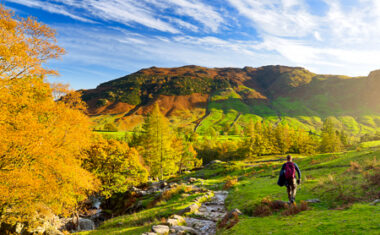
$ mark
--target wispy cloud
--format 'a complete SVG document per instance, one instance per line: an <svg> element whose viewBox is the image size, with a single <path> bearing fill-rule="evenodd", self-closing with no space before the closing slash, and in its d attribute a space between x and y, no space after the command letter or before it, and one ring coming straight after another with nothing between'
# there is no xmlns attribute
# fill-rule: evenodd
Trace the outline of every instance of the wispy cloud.
<svg viewBox="0 0 380 235"><path fill-rule="evenodd" d="M327 11L319 15L313 14L306 0L270 0L266 1L254 0L229 0L230 5L237 9L239 14L249 20L255 29L259 32L262 42L253 47L277 52L289 61L302 66L316 68L316 72L334 72L355 75L362 75L379 66L375 61L380 55L380 44L378 40L380 33L380 2L376 0L360 0L355 5L347 6L347 1L339 0L322 0L327 6Z"/></svg>
<svg viewBox="0 0 380 235"><path fill-rule="evenodd" d="M144 1L124 0L87 0L83 1L84 9L90 11L92 15L100 18L104 20L109 20L125 24L127 25L134 22L145 26L149 28L153 28L162 31L173 33L177 33L181 32L170 24L164 21L155 16L155 12L151 9L145 5Z"/></svg>
<svg viewBox="0 0 380 235"><path fill-rule="evenodd" d="M70 18L84 22L95 23L95 21L89 19L69 12L69 10L64 6L51 3L45 1L33 0L7 0L7 1L27 6L29 7L41 9L49 12L52 13L58 14L70 17Z"/></svg>
<svg viewBox="0 0 380 235"><path fill-rule="evenodd" d="M311 32L316 27L316 21L314 16L307 12L305 3L301 0L270 0L266 1L256 0L228 0L229 3L238 10L240 14L251 20L254 27L262 33L278 36L286 36L293 37L304 36Z"/></svg>
<svg viewBox="0 0 380 235"><path fill-rule="evenodd" d="M188 16L201 23L207 28L213 32L217 32L219 27L224 21L223 17L215 10L210 6L205 4L198 0L166 0L164 1L174 6L174 12L180 15Z"/></svg>
<svg viewBox="0 0 380 235"><path fill-rule="evenodd" d="M53 13L64 15L83 22L92 22L101 20L106 21L111 21L126 25L139 24L157 30L176 34L181 33L181 29L184 29L195 32L199 31L199 27L193 23L181 19L181 17L189 17L202 26L202 28L216 32L220 26L224 21L223 17L215 10L210 6L200 1L194 0L141 0L137 1L133 0L56 0L49 2L37 0L8 0L11 2L34 8L38 8ZM174 14L166 14L171 12Z"/></svg>
<svg viewBox="0 0 380 235"><path fill-rule="evenodd" d="M54 65L65 68L66 73L78 71L83 71L79 68L91 67L96 72L98 68L103 71L107 70L112 71L117 71L121 76L135 71L145 67L158 66L168 67L194 64L203 66L216 67L232 66L239 67L253 65L263 65L273 63L282 64L287 62L279 56L267 55L264 50L258 50L251 45L258 42L248 41L225 40L217 37L208 36L204 37L180 36L166 37L162 36L156 37L152 37L115 28L102 28L99 26L95 28L78 27L69 29L64 26L57 26L57 30L62 32L58 38L60 45L67 49L67 54L60 63ZM99 80L93 78L81 87L94 87L99 84ZM109 77L102 77L102 82L115 78L110 75ZM80 85L73 84L76 89Z"/></svg>
<svg viewBox="0 0 380 235"><path fill-rule="evenodd" d="M314 0L325 7L317 13L308 0L174 0L6 0L11 2L57 14L61 14L84 23L78 25L50 23L59 33L59 43L68 51L59 67L72 77L87 68L103 75L105 70L111 76L102 78L107 81L117 74L124 75L144 67L157 66L167 67L194 64L213 67L218 66L259 66L269 64L283 64L293 66L303 66L319 73L335 73L351 75L364 75L370 71L379 68L380 48L380 0L364 0L350 1L350 5L344 0ZM87 86L95 86L100 80L93 80Z"/></svg>

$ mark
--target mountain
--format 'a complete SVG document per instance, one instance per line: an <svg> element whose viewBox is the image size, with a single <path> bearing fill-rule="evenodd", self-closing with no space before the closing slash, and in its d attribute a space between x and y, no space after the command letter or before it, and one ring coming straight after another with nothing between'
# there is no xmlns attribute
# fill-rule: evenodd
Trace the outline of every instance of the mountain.
<svg viewBox="0 0 380 235"><path fill-rule="evenodd" d="M233 126L238 130L245 126L251 120L266 120L274 123L285 122L296 127L301 127L308 130L319 130L325 117L333 117L338 126L358 135L380 130L380 70L371 72L368 77L352 77L337 75L322 75L313 73L301 67L267 66L256 68L249 67L239 68L208 68L193 65L175 68L161 68L153 67L141 70L126 76L101 84L93 90L83 90L82 98L86 101L89 107L89 113L97 124L97 128L101 128L105 123L115 122L121 130L130 130L142 122L143 116L149 113L155 103L159 104L162 110L170 119L173 125L193 128L201 134L208 132L210 126L217 130L226 132L231 131Z"/></svg>

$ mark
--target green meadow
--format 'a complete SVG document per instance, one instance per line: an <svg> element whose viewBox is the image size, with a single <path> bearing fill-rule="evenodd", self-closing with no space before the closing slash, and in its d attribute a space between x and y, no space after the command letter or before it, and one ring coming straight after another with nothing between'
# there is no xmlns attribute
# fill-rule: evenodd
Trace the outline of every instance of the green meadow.
<svg viewBox="0 0 380 235"><path fill-rule="evenodd" d="M264 200L280 200L287 201L286 188L277 186L278 174L286 156L267 156L257 159L216 163L202 169L169 180L181 182L190 177L199 179L194 185L214 190L225 189L226 182L232 179L238 179L235 185L229 188L229 194L226 200L226 206L228 210L238 208L243 214L239 216L239 222L231 228L218 230L218 234L338 234L380 234L380 205L371 205L371 202L379 196L380 188L379 170L380 166L380 148L376 147L369 148L363 146L363 150L310 156L300 155L294 155L294 160L300 168L302 173L302 183L298 188L296 203L300 204L309 199L319 199L320 203L308 203L308 209L297 214L291 215L284 215L283 210L270 212L270 215L260 216L255 216L255 208ZM81 233L82 234L139 234L150 230L151 225L160 224L161 218L166 218L189 205L198 194L189 195L179 194L153 208L143 210L133 214L120 216L107 221L94 231ZM145 197L145 201L154 199Z"/></svg>

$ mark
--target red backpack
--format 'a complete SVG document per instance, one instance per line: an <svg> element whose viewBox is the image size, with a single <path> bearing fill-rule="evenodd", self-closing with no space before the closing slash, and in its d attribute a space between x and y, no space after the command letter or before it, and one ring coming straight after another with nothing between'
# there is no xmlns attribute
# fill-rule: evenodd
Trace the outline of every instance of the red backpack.
<svg viewBox="0 0 380 235"><path fill-rule="evenodd" d="M290 162L286 162L288 163L285 163L285 178L288 179L293 179L295 176L295 167L294 163Z"/></svg>

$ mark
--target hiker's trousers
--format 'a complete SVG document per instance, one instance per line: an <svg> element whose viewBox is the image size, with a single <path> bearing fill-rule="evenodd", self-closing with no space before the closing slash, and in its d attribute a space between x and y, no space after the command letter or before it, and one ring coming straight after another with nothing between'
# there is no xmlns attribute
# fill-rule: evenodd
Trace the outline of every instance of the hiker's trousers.
<svg viewBox="0 0 380 235"><path fill-rule="evenodd" d="M297 185L296 178L291 179L293 180L288 180L287 185L287 190L289 202L293 202L295 199L297 189Z"/></svg>

